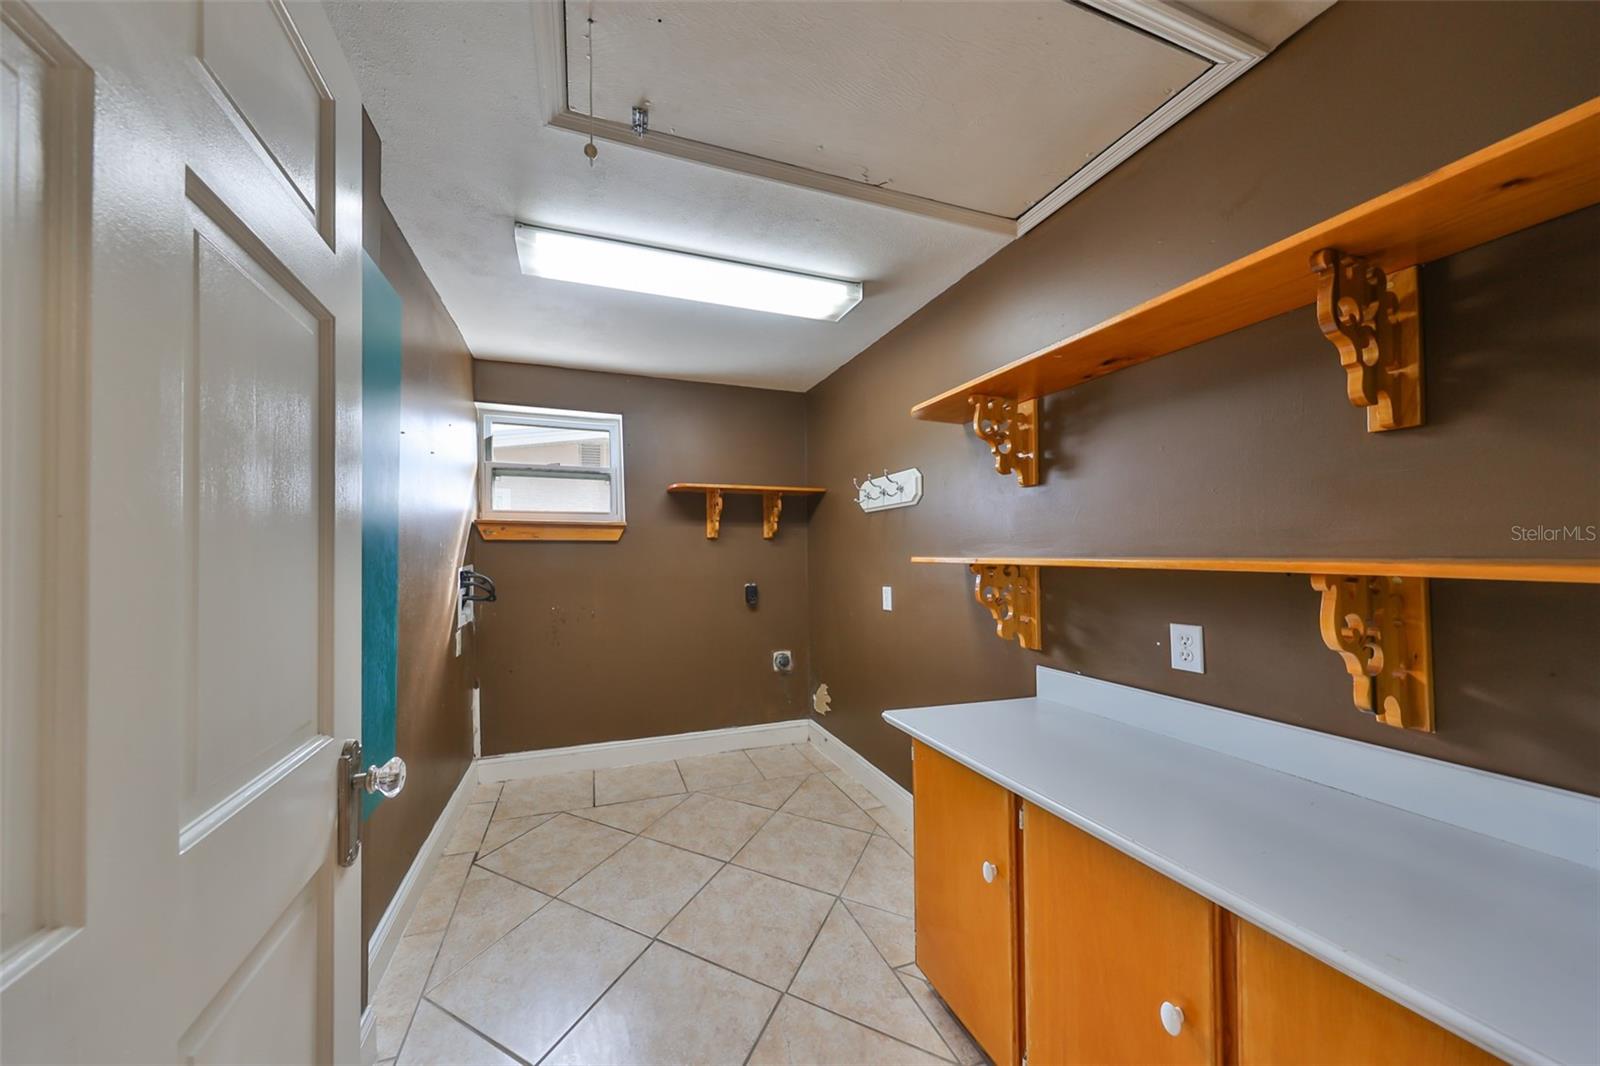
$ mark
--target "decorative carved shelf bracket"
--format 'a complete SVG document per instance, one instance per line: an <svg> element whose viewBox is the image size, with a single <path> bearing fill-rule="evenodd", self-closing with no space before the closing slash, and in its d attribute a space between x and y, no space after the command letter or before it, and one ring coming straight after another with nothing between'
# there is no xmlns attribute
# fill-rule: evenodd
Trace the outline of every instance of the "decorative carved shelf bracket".
<svg viewBox="0 0 1600 1066"><path fill-rule="evenodd" d="M1354 704L1388 726L1434 732L1427 578L1312 575L1311 586L1321 593L1320 630L1327 647L1338 653L1352 678Z"/></svg>
<svg viewBox="0 0 1600 1066"><path fill-rule="evenodd" d="M1366 408L1369 433L1411 427L1422 424L1422 353L1416 266L1389 275L1365 258L1326 248L1313 254L1310 266L1317 277L1317 318L1324 335L1334 344L1346 376L1347 394L1353 405Z"/></svg>
<svg viewBox="0 0 1600 1066"><path fill-rule="evenodd" d="M1038 429L1036 416L1037 399L1016 401L998 396L974 395L968 398L973 407L972 425L975 432L989 447L995 458L995 471L1003 475L1014 472L1021 487L1029 487L1038 484Z"/></svg>
<svg viewBox="0 0 1600 1066"><path fill-rule="evenodd" d="M763 493L763 539L773 539L777 531L782 507L782 495L778 493Z"/></svg>
<svg viewBox="0 0 1600 1066"><path fill-rule="evenodd" d="M706 504L706 539L718 539L724 502L722 491L718 489L708 489L705 494Z"/></svg>
<svg viewBox="0 0 1600 1066"><path fill-rule="evenodd" d="M1016 639L1023 648L1038 651L1041 647L1039 567L1026 565L995 565L973 564L969 569L975 576L975 599L995 618L997 635L1004 640Z"/></svg>

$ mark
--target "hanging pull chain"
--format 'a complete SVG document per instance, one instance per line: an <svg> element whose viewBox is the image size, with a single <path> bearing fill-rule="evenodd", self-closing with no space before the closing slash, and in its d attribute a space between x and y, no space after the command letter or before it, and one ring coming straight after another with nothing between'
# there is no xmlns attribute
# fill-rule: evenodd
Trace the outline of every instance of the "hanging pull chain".
<svg viewBox="0 0 1600 1066"><path fill-rule="evenodd" d="M592 169L598 153L594 140L594 87L593 34L594 19L592 13L593 5L591 0L587 18L586 45L588 68L588 100L589 140L583 149Z"/></svg>

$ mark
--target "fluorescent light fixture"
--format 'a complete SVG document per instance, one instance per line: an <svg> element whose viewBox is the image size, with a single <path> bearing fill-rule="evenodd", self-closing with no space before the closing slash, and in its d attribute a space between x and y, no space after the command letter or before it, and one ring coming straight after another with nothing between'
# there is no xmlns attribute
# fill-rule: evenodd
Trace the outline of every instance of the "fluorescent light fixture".
<svg viewBox="0 0 1600 1066"><path fill-rule="evenodd" d="M517 223L515 233L522 273L544 278L820 320L837 321L861 301L862 283L828 278Z"/></svg>

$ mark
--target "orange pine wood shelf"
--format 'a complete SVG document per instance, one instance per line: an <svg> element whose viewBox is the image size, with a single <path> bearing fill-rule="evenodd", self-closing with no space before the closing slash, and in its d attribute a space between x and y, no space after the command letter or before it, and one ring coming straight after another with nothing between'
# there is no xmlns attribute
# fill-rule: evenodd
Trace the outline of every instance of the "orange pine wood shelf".
<svg viewBox="0 0 1600 1066"><path fill-rule="evenodd" d="M667 488L667 492L700 492L715 490L733 494L755 494L777 493L785 495L823 495L826 491L824 487L721 483L672 483Z"/></svg>
<svg viewBox="0 0 1600 1066"><path fill-rule="evenodd" d="M1266 573L1368 577L1463 579L1590 584L1600 584L1600 559L1584 560L1381 559L1229 558L972 556L915 556L912 562L988 566L1025 566L1049 568L1069 568Z"/></svg>
<svg viewBox="0 0 1600 1066"><path fill-rule="evenodd" d="M1362 259L1390 276L1600 202L1600 98L1596 98L1179 287L1068 338L916 405L911 414L919 419L959 423L973 419L972 396L1024 402L1133 366L1317 301L1319 278L1310 265L1313 254L1328 248Z"/></svg>
<svg viewBox="0 0 1600 1066"><path fill-rule="evenodd" d="M759 495L763 498L763 539L773 539L777 532L783 496L819 496L827 492L823 487L719 483L672 483L667 488L668 493L703 493L706 501L706 539L717 539L719 535L724 494Z"/></svg>

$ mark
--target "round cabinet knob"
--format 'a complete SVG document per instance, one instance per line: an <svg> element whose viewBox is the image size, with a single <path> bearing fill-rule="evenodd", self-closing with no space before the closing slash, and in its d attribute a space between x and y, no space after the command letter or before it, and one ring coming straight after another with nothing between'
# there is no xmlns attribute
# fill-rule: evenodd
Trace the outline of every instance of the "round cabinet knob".
<svg viewBox="0 0 1600 1066"><path fill-rule="evenodd" d="M986 883L993 883L997 875L997 867L992 862L986 861L982 863L981 869L982 877Z"/></svg>
<svg viewBox="0 0 1600 1066"><path fill-rule="evenodd" d="M378 793L387 798L393 798L401 792L406 782L407 768L403 759L398 754L380 766L369 766L364 776L364 788L367 793Z"/></svg>
<svg viewBox="0 0 1600 1066"><path fill-rule="evenodd" d="M1182 1029L1184 1021L1184 1014L1181 1008L1170 1002L1162 1002L1160 1009L1160 1018L1163 1027L1168 1034L1175 1037L1179 1035Z"/></svg>

